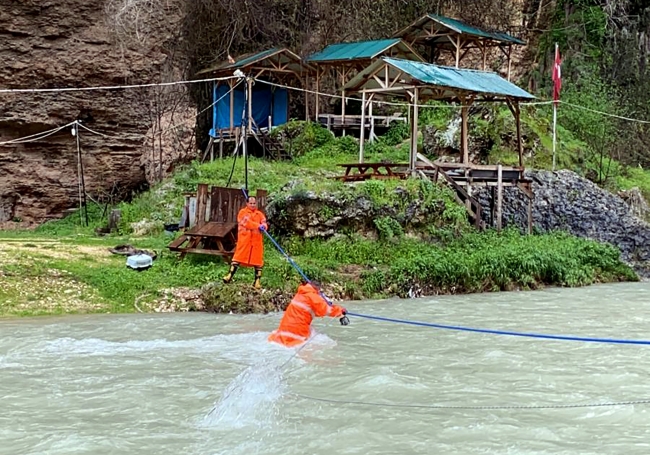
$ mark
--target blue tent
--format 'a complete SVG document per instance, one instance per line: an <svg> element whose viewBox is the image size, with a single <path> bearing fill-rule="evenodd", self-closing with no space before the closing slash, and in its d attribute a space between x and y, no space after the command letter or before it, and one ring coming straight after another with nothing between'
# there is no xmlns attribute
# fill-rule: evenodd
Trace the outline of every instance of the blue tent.
<svg viewBox="0 0 650 455"><path fill-rule="evenodd" d="M288 123L288 94L287 89L259 84L252 89L252 118L254 122L253 128L269 128L269 116L273 127ZM229 85L219 84L214 86L213 95L213 124L209 134L213 137L218 137L218 130L230 129L230 102ZM234 91L234 99L233 128L246 126L248 116L245 111L246 107L245 95L246 85L241 83Z"/></svg>

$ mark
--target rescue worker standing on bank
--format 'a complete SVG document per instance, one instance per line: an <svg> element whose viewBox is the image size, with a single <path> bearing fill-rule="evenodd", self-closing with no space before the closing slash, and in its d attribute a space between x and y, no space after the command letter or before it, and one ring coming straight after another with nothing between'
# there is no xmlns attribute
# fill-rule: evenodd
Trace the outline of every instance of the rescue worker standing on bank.
<svg viewBox="0 0 650 455"><path fill-rule="evenodd" d="M261 279L262 273L264 248L263 243L263 233L268 227L264 213L257 208L257 201L255 197L251 196L247 198L247 205L238 212L238 237L235 252L233 256L228 274L223 278L223 282L227 284L231 282L233 277L240 266L250 267L254 267L255 271L254 287L257 289L261 288Z"/></svg>
<svg viewBox="0 0 650 455"><path fill-rule="evenodd" d="M318 284L313 282L309 283L303 280L296 293L284 313L283 317L277 330L271 333L268 339L269 341L278 343L288 347L293 347L303 343L311 336L311 324L314 317L338 317L345 316L348 310L338 305L329 305L322 295L318 292Z"/></svg>

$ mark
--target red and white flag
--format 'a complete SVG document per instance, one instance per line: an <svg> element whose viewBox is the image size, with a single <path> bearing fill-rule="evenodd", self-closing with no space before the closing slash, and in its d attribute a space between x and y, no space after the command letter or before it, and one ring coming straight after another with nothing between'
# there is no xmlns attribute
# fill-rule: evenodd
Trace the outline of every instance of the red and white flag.
<svg viewBox="0 0 650 455"><path fill-rule="evenodd" d="M562 83L561 78L561 64L562 62L560 57L559 48L557 44L555 46L555 56L552 75L552 79L554 83L553 90L553 99L556 104L559 100L560 96L560 92Z"/></svg>

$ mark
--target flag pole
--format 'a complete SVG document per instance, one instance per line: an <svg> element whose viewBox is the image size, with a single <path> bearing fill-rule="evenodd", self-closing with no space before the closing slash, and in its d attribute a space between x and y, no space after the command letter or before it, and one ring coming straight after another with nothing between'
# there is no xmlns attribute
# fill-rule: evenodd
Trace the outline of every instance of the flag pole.
<svg viewBox="0 0 650 455"><path fill-rule="evenodd" d="M557 114L557 102L553 102L553 126L552 149L552 170L555 171L556 163L556 136Z"/></svg>
<svg viewBox="0 0 650 455"><path fill-rule="evenodd" d="M552 171L555 171L556 165L556 137L557 115L557 99L554 99L553 106L553 125L552 148ZM555 43L554 69L554 75L555 73L555 66L557 63L558 49L558 45L559 44ZM554 89L554 96L555 94L555 87Z"/></svg>

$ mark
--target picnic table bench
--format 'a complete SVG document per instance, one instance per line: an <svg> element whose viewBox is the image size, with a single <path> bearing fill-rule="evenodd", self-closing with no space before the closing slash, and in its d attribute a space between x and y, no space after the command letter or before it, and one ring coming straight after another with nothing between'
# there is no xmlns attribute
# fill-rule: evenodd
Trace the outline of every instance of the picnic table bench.
<svg viewBox="0 0 650 455"><path fill-rule="evenodd" d="M172 251L181 252L180 258L184 257L188 253L210 254L227 257L231 257L234 253L237 237L237 223L229 223L209 221L199 225L197 225L188 230L182 235L167 247Z"/></svg>
<svg viewBox="0 0 650 455"><path fill-rule="evenodd" d="M211 192L206 184L198 184L196 196L196 213L193 219L194 223L189 223L191 227L169 244L168 248L172 251L180 253L180 259L188 253L216 255L221 256L229 260L234 255L237 239L237 217L239 210L246 205L244 194L240 189L213 186ZM267 194L265 190L258 189L256 195L258 202L258 206L262 211L265 206ZM192 217L188 214L187 219Z"/></svg>
<svg viewBox="0 0 650 455"><path fill-rule="evenodd" d="M338 166L345 168L345 175L336 177L336 178L345 182L350 181L358 181L370 179L383 179L398 178L402 179L408 176L406 169L408 168L408 164L402 163L351 163L349 164L339 164Z"/></svg>

